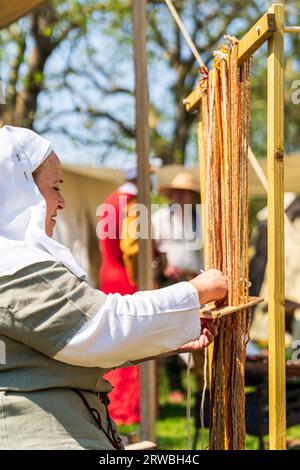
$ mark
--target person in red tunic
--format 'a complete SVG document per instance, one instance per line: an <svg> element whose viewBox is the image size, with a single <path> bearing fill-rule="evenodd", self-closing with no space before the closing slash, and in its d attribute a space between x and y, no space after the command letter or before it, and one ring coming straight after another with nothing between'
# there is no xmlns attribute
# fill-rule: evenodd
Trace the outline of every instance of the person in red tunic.
<svg viewBox="0 0 300 470"><path fill-rule="evenodd" d="M99 274L99 289L106 293L118 293L122 295L135 293L137 289L137 268L138 242L123 234L123 224L127 219L129 205L136 203L137 193L136 179L137 171L136 165L131 165L124 171L126 182L108 197L103 206L103 211L100 219L106 226L102 225L102 230L107 231L106 236L100 236L100 249L102 257L102 262ZM118 424L132 424L140 421L140 397L139 366L130 366L110 371L105 377L114 387L110 395L110 403L109 408L112 419Z"/></svg>

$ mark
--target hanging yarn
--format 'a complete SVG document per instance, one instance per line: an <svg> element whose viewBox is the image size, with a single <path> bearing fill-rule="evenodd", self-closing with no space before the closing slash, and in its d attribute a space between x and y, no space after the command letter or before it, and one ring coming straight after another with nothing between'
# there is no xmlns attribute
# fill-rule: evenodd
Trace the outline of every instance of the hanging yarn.
<svg viewBox="0 0 300 470"><path fill-rule="evenodd" d="M228 276L228 304L233 306L245 303L248 299L248 165L249 121L249 86L250 64L248 60L243 66L238 67L238 41L234 38L226 36L226 46L216 52L213 67L205 83L201 83L203 90L201 101L201 108L203 128L201 155L206 173L206 194L204 246L206 269L213 268L218 269ZM244 372L246 353L246 345L249 339L250 311L244 310L222 319L220 323L219 332L214 344L211 380L211 404L210 449L243 449L245 444L245 407Z"/></svg>

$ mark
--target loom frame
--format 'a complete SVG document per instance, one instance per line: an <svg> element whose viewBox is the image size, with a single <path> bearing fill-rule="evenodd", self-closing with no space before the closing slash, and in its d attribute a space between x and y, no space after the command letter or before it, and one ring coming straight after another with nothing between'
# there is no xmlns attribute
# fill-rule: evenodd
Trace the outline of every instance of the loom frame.
<svg viewBox="0 0 300 470"><path fill-rule="evenodd" d="M242 38L239 42L239 66L266 42L268 42L267 65L267 128L268 206L268 261L267 270L268 282L269 348L269 450L286 450L286 397L285 344L285 284L284 249L284 83L283 79L284 67L284 33L300 33L300 26L284 26L284 5L280 3L274 3L258 21ZM203 148L202 135L203 124L201 103L202 97L198 87L184 100L186 110L192 112L197 110L198 144L199 149ZM201 194L201 202L205 206L205 168L199 152L199 159ZM212 347L208 354L212 357Z"/></svg>

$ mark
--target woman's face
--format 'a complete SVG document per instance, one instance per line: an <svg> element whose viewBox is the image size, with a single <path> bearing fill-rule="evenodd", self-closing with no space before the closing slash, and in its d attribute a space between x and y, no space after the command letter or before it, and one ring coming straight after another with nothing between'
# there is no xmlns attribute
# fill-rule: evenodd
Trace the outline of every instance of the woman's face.
<svg viewBox="0 0 300 470"><path fill-rule="evenodd" d="M56 224L55 218L57 215L57 211L65 208L65 201L61 193L60 185L63 183L63 175L61 165L57 156L53 151L49 156L33 174L33 178L46 202L47 209L46 216L45 231L48 236L52 238L55 224Z"/></svg>

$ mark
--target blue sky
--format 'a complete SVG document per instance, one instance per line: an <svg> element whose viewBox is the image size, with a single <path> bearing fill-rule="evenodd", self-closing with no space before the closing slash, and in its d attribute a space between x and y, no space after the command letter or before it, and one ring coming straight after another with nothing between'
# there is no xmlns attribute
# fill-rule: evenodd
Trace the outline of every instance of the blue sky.
<svg viewBox="0 0 300 470"><path fill-rule="evenodd" d="M102 68L106 69L108 65L114 64L115 72L113 79L115 84L134 90L133 54L130 47L120 48L116 47L115 41L104 33L96 23L89 33L89 42L97 51L96 58ZM167 90L174 77L174 73L169 67L163 55L148 68L149 82L150 102L157 104L163 101L167 116L165 120L159 124L166 133L170 133L174 108ZM45 135L54 140L54 146L62 161L68 163L91 164L99 164L99 158L102 148L88 146L84 147L75 145L65 136L49 133ZM135 117L134 99L129 100L119 95L118 97L104 96L101 103L104 109L113 110L123 119L133 125ZM65 90L55 91L49 95L42 93L39 98L39 110L54 109L57 111L69 109L75 97L69 94ZM58 72L64 67L66 59L69 53L70 41L65 41L55 52L47 63L46 74L50 76ZM130 156L126 151L119 150L107 153L106 165L116 167L120 166L129 158L135 159L133 151ZM89 65L85 61L84 40L79 45L73 59L74 64L86 70ZM196 139L192 138L188 152L190 165L197 161ZM161 24L164 31L168 31L167 24L173 24L173 19L166 8L161 14ZM76 134L79 129L79 115L75 116L67 116L69 128ZM228 33L233 34L242 29L244 23L242 18L237 18L230 26ZM74 87L80 91L86 88L86 80L77 77L73 82ZM109 127L104 121L97 129L97 134L103 136L110 134ZM89 100L97 103L101 97L92 90L88 92ZM1 76L5 79L7 72L7 66L2 64ZM37 129L42 129L44 120L38 122ZM50 86L56 85L55 80L47 80ZM266 8L272 2L263 2ZM286 47L289 48L289 40L287 36ZM188 30L189 22L185 21ZM23 20L24 26L27 20Z"/></svg>

